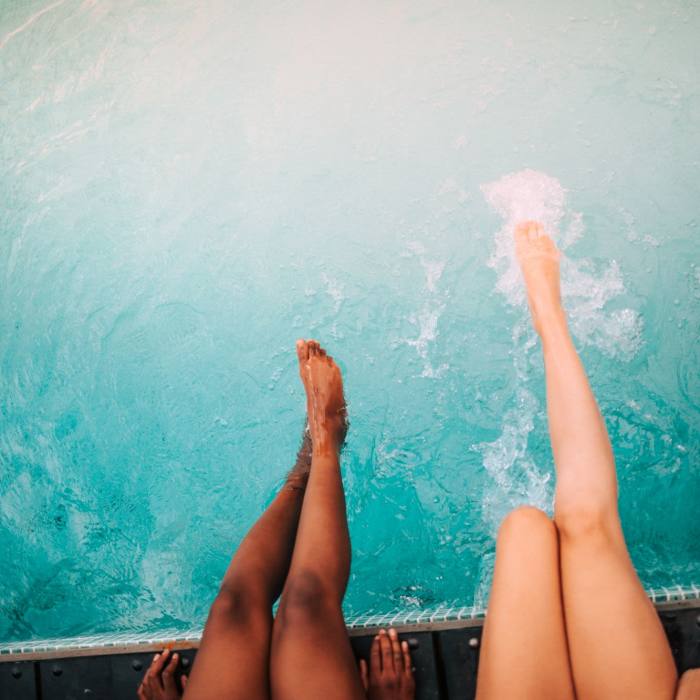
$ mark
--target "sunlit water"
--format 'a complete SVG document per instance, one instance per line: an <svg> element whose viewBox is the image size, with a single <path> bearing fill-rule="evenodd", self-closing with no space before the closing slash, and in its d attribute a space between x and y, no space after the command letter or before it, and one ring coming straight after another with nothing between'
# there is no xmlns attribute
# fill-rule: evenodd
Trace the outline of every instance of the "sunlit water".
<svg viewBox="0 0 700 700"><path fill-rule="evenodd" d="M339 359L345 374L352 421L343 465L354 556L347 613L486 603L499 520L511 507L528 501L551 510L554 477L545 421L542 358L529 324L510 237L513 222L524 215L542 218L565 252L563 288L576 340L607 420L617 456L624 527L635 563L646 586L685 585L700 580L698 327L699 321L700 10L694 2L308 2L93 0L3 1L0 11L0 640L186 626L201 624L232 552L280 483L299 445L304 404L292 347L297 336L318 337Z"/></svg>

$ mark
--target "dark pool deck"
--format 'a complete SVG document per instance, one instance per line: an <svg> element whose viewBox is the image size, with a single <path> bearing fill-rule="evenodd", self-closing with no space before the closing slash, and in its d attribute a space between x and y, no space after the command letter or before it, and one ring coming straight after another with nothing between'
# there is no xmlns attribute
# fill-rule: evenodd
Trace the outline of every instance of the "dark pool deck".
<svg viewBox="0 0 700 700"><path fill-rule="evenodd" d="M0 700L134 700L138 683L153 654L154 648L140 648L122 649L106 654L87 649L77 650L74 655L58 657L53 654L34 654L30 657L0 658ZM409 640L415 667L418 700L468 700L474 697L482 627L481 623L446 622L432 625L397 626L402 638ZM670 642L679 671L700 666L700 604L691 605L666 606L659 609L659 614ZM351 630L352 645L357 656L367 656L375 629ZM196 655L196 647L177 642L184 672L190 667Z"/></svg>

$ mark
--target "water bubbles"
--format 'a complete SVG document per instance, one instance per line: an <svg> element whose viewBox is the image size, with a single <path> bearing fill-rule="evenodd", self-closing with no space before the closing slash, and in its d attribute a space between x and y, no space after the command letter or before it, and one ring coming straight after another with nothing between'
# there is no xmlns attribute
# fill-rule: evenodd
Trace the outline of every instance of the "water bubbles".
<svg viewBox="0 0 700 700"><path fill-rule="evenodd" d="M408 321L418 329L418 337L407 339L404 343L415 348L423 363L421 377L434 379L441 377L449 367L445 362L435 368L429 360L429 348L438 337L438 323L445 308L443 297L438 288L438 283L441 278L446 265L445 261L435 260L427 258L425 246L419 241L413 241L408 244L409 252L418 257L424 272L425 282L425 294L422 306L419 310L408 317Z"/></svg>
<svg viewBox="0 0 700 700"><path fill-rule="evenodd" d="M495 246L488 264L498 273L497 290L505 296L511 304L525 307L525 297L521 274L515 256L513 231L517 223L527 220L536 220L542 222L555 240L559 238L559 225L564 213L565 191L558 181L544 174L531 170L525 170L507 175L493 183L483 185L481 189L488 203L503 219L503 226L495 235ZM574 226L572 230L572 239L578 235Z"/></svg>
<svg viewBox="0 0 700 700"><path fill-rule="evenodd" d="M505 227L510 233L516 223L526 220L538 220L556 237L560 221L563 215L566 191L557 180L543 173L527 169L519 172L509 174L495 182L482 186L482 191L487 201L504 219Z"/></svg>
<svg viewBox="0 0 700 700"><path fill-rule="evenodd" d="M547 232L563 250L584 236L585 230L582 213L566 209L566 191L556 179L534 170L523 170L506 176L481 188L487 201L503 218L503 225L494 238L494 250L488 263L498 274L496 289L505 296L508 303L521 308L526 315L526 300L522 276L515 256L513 232L516 225L523 220L537 220L543 224ZM562 298L570 318L572 332L579 341L596 347L609 356L630 360L641 346L643 323L638 312L630 308L607 312L604 307L609 302L626 292L619 264L613 259L604 267L587 258L578 259L562 256ZM563 234L559 233L562 223L566 223Z"/></svg>
<svg viewBox="0 0 700 700"><path fill-rule="evenodd" d="M509 174L481 188L488 203L504 220L494 237L494 248L488 264L497 272L496 288L510 305L520 310L513 326L513 367L517 381L513 408L504 415L501 434L496 440L475 445L474 449L481 453L484 466L493 479L493 490L484 496L484 510L494 529L509 510L518 505L528 503L547 510L552 504L551 467L537 465L531 457L528 442L538 416L544 413L544 408L528 386L532 375L533 357L538 347L530 322L522 276L515 255L513 233L516 225L523 220L538 220L562 250L582 238L585 232L582 214L566 209L566 189L555 179L533 169ZM620 265L614 259L602 266L589 259L576 259L562 256L562 296L570 317L571 330L580 343L596 347L607 355L624 360L630 360L641 346L643 326L641 317L637 311L628 308L608 310L606 305L625 291Z"/></svg>

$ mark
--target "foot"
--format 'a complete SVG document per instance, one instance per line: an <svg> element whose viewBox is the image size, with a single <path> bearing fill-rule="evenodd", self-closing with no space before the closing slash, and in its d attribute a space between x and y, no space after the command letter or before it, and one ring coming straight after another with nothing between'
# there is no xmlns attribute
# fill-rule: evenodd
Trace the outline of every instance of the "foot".
<svg viewBox="0 0 700 700"><path fill-rule="evenodd" d="M545 233L542 224L532 221L526 221L517 225L515 231L516 254L522 271L527 291L528 301L535 329L540 335L553 322L560 322L564 317L560 294L560 274L559 269L560 253L552 239Z"/></svg>
<svg viewBox="0 0 700 700"><path fill-rule="evenodd" d="M337 365L316 340L298 340L297 347L301 378L307 395L307 412L310 436L314 452L339 451L344 441L347 430L346 410L341 373Z"/></svg>
<svg viewBox="0 0 700 700"><path fill-rule="evenodd" d="M363 684L369 700L415 700L415 685L408 643L406 641L400 642L396 630L392 629L387 633L384 629L374 638L371 649L369 667L365 660L360 660L360 671Z"/></svg>
<svg viewBox="0 0 700 700"><path fill-rule="evenodd" d="M187 677L183 675L181 679L182 691L178 686L175 674L179 660L179 655L175 652L170 658L170 650L166 649L161 654L156 654L137 691L138 700L180 700L187 683Z"/></svg>

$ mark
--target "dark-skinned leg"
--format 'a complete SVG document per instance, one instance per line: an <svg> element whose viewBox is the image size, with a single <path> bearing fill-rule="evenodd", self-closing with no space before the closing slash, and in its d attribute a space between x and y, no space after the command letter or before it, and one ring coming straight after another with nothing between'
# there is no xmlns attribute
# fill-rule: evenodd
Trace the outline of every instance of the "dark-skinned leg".
<svg viewBox="0 0 700 700"><path fill-rule="evenodd" d="M311 444L310 435L306 433L297 461L284 486L241 543L226 572L219 592L211 608L195 663L186 687L185 700L267 700L270 696L268 672L272 621L271 608L281 592L289 568L310 465Z"/></svg>
<svg viewBox="0 0 700 700"><path fill-rule="evenodd" d="M292 562L277 616L274 622L270 672L273 697L277 700L303 700L351 699L364 700L365 696L344 623L341 605L348 579L350 563L350 545L346 518L344 494L339 465L339 452L345 429L345 406L340 369L315 341L300 341L297 347L308 400L307 408L313 445L312 466L299 524Z"/></svg>

